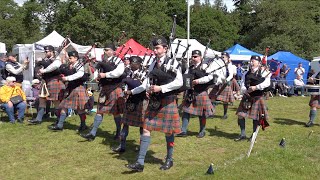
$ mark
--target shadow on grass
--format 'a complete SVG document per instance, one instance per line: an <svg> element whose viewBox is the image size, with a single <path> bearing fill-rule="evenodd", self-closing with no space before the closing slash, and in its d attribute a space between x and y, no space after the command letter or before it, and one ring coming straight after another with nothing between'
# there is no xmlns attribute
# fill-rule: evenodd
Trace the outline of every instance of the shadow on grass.
<svg viewBox="0 0 320 180"><path fill-rule="evenodd" d="M213 129L207 128L207 130L210 134L209 136L223 137L229 139L233 139L239 136L239 134L237 133L229 133L218 130L220 129L216 127Z"/></svg>
<svg viewBox="0 0 320 180"><path fill-rule="evenodd" d="M296 120L284 118L274 118L274 123L282 125L300 125L304 126L306 123L307 122L303 122Z"/></svg>

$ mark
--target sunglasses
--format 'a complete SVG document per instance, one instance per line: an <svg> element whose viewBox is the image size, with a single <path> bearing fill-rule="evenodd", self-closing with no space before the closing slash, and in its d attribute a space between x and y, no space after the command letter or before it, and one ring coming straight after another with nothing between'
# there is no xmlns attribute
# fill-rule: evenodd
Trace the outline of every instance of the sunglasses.
<svg viewBox="0 0 320 180"><path fill-rule="evenodd" d="M201 56L192 56L192 58L196 58Z"/></svg>

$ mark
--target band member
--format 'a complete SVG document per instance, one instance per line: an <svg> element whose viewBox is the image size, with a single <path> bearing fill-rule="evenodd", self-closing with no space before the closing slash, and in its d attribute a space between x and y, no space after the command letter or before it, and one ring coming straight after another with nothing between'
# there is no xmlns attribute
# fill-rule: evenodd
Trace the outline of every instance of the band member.
<svg viewBox="0 0 320 180"><path fill-rule="evenodd" d="M87 129L86 122L85 124L86 119L85 106L89 98L87 94L86 90L84 86L84 82L86 82L89 77L89 74L85 72L83 64L79 62L79 57L77 51L73 51L68 53L69 59L69 66L65 67L65 69L61 69L61 73L66 75L61 78L63 82L68 82L67 87L65 90L64 98L59 105L59 109L61 109L59 120L57 124L49 127L49 129L57 131L63 130L63 124L67 116L68 109L76 110L79 116L81 121L80 126L78 130L79 132Z"/></svg>
<svg viewBox="0 0 320 180"><path fill-rule="evenodd" d="M222 52L222 58L224 61L227 67L226 70L227 70L226 75L226 81L220 88L216 95L217 95L216 100L222 101L223 103L224 114L222 118L222 119L226 119L228 118L227 113L228 109L228 105L229 103L233 103L235 100L233 93L233 90L231 86L234 75L234 69L230 60L230 56L229 53L225 52Z"/></svg>
<svg viewBox="0 0 320 180"><path fill-rule="evenodd" d="M124 110L122 121L123 126L120 135L120 145L117 147L111 149L117 153L121 153L125 152L126 148L126 139L128 135L129 131L129 126L140 127L140 135L142 135L143 126L144 120L144 113L146 109L144 105L146 104L145 99L145 87L141 85L141 80L135 75L141 70L142 58L137 56L133 56L129 58L130 62L130 71L134 71L133 72L130 77L125 78L123 81L129 89L124 92L128 98L127 97L126 106ZM144 82L145 84L148 82Z"/></svg>
<svg viewBox="0 0 320 180"><path fill-rule="evenodd" d="M121 114L123 113L124 105L124 99L122 96L122 82L124 71L124 64L121 59L113 56L115 48L113 44L109 44L105 49L105 54L108 58L106 59L105 66L113 67L111 71L105 72L100 72L98 77L100 85L102 86L101 92L100 90L98 107L96 116L95 116L92 130L87 134L81 134L82 137L90 141L94 140L98 129L103 119L103 114L108 113L106 114L111 114L114 116L114 120L116 125L116 134L114 138L117 139L119 138L121 127ZM96 73L98 70L96 68Z"/></svg>
<svg viewBox="0 0 320 180"><path fill-rule="evenodd" d="M17 55L12 53L7 54L8 58L6 62L5 61L6 77L11 76L16 78L16 85L21 87L21 83L23 82L23 71L26 70L29 63L28 59L27 61L26 59L23 64L21 64L18 62L17 61Z"/></svg>
<svg viewBox="0 0 320 180"><path fill-rule="evenodd" d="M241 85L241 89L244 94L236 113L238 116L238 124L240 127L241 133L239 137L233 140L237 141L246 140L245 123L245 118L249 118L253 119L253 132L255 132L259 124L259 120L262 118L268 119L268 113L264 98L264 89L270 86L270 79L271 73L265 69L261 68L261 57L253 55L250 60L250 67L248 71L244 73L242 78Z"/></svg>
<svg viewBox="0 0 320 180"><path fill-rule="evenodd" d="M319 109L320 107L320 95L311 95L311 97L309 103L310 108L309 117L309 121L310 122L306 123L306 127L310 127L314 125L314 121L317 114L317 109ZM316 85L320 85L320 70L319 70L311 76L308 81ZM320 66L320 61L318 61L319 63L319 68Z"/></svg>
<svg viewBox="0 0 320 180"><path fill-rule="evenodd" d="M42 83L41 87L43 88L45 83L49 92L49 96L47 97L39 97L39 108L38 113L36 119L32 120L27 120L32 124L41 124L42 120L43 120L43 116L46 110L46 105L48 100L51 101L55 109L55 113L59 120L60 114L60 109L58 109L58 107L63 97L63 91L65 88L65 86L63 82L60 78L60 73L59 68L62 64L60 58L55 58L54 46L49 45L44 47L45 53L45 58L40 62L39 62L42 66L43 68L39 70L39 73L42 77Z"/></svg>
<svg viewBox="0 0 320 180"><path fill-rule="evenodd" d="M154 52L156 59L149 67L149 76L147 79L145 86L147 90L147 97L150 97L149 102L145 117L146 117L143 127L143 133L140 138L141 141L139 154L136 162L132 164L128 164L125 166L133 171L142 172L144 168L144 161L151 138L151 131L159 131L165 133L165 136L167 144L167 154L165 163L159 168L162 170L169 170L173 165L173 161L174 133L179 133L181 132L179 120L179 115L175 95L171 92L178 89L183 85L183 80L180 67L178 66L178 62L173 59L168 58L166 55L168 45L166 39L162 37L163 38L157 38L153 40ZM169 79L158 76L163 73L164 74L171 74Z"/></svg>
<svg viewBox="0 0 320 180"><path fill-rule="evenodd" d="M194 115L199 116L200 129L199 133L196 137L201 138L205 136L206 118L215 114L215 108L212 104L207 92L207 88L206 81L201 81L201 77L205 76L205 72L203 72L202 62L201 51L195 49L192 53L192 64L189 69L188 73L193 74L195 78L192 83L193 83L193 90L187 90L186 96L191 98L184 98L182 105L183 114L182 119L182 129L181 127L182 132L176 136L183 137L187 136L187 129L190 118L190 114ZM197 74L202 74L200 76Z"/></svg>

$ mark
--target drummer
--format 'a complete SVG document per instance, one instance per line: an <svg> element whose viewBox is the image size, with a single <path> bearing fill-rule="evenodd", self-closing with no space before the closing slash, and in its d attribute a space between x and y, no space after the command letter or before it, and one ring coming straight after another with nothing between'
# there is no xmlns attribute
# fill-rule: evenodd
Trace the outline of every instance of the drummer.
<svg viewBox="0 0 320 180"><path fill-rule="evenodd" d="M318 71L311 76L308 80L310 82L317 86L318 86L318 91L317 95L312 95L311 93L311 97L309 103L310 109L309 118L309 122L304 126L309 127L310 127L314 125L314 121L317 114L317 109L319 109L320 107L320 92L319 94L320 88L320 68L319 68L318 67ZM319 62L319 67L320 67L320 61Z"/></svg>

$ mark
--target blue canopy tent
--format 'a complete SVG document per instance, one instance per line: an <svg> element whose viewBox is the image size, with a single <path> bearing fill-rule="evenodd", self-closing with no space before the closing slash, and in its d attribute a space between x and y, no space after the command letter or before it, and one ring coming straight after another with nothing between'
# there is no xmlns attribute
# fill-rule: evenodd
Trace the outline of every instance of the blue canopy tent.
<svg viewBox="0 0 320 180"><path fill-rule="evenodd" d="M274 59L282 63L283 64L287 64L288 68L291 68L287 76L287 80L289 85L293 85L293 82L296 77L294 70L298 65L300 63L302 63L302 66L305 70L305 72L303 76L304 82L306 83L308 71L309 71L309 61L295 55L290 52L286 51L280 51L268 57L268 60Z"/></svg>
<svg viewBox="0 0 320 180"><path fill-rule="evenodd" d="M256 55L261 57L262 59L263 55L259 54L244 47L238 44L235 45L224 51L230 54L230 57L232 61L249 61L252 55Z"/></svg>

